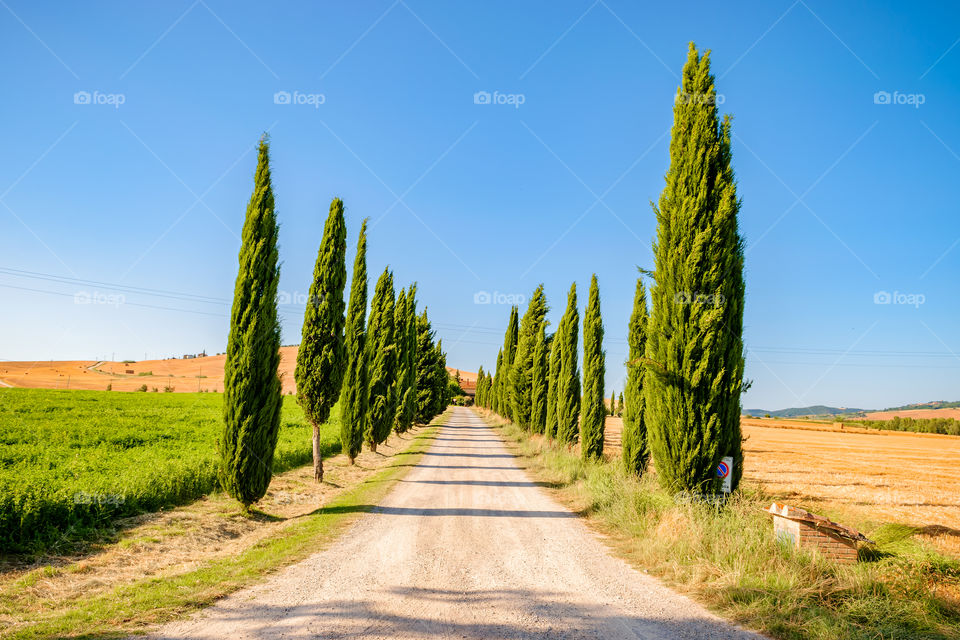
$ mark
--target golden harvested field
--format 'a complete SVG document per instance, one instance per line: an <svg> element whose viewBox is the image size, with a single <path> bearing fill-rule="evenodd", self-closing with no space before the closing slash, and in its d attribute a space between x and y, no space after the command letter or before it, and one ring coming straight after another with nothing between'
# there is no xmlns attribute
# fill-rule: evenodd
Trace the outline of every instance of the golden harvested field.
<svg viewBox="0 0 960 640"><path fill-rule="evenodd" d="M895 417L906 418L924 419L935 418L949 418L960 419L960 408L947 408L943 409L924 409L870 412L865 414L865 419L872 420L890 420Z"/></svg>
<svg viewBox="0 0 960 640"><path fill-rule="evenodd" d="M790 428L749 424L745 420L743 426L745 441L745 478L759 482L774 498L818 512L838 511L876 522L896 522L914 527L943 551L960 556L960 448L960 437L884 431L864 432L833 429L831 425ZM607 453L619 454L622 421L618 418L607 418Z"/></svg>
<svg viewBox="0 0 960 640"><path fill-rule="evenodd" d="M225 355L188 359L147 360L130 363L103 361L68 361L0 362L0 386L38 388L104 390L109 383L114 391L134 391L145 384L151 392L155 388L162 392L165 386L172 386L175 392L196 392L200 390L215 392L223 392L223 372ZM296 359L297 347L281 347L281 363L279 368L283 382L283 393L295 392L294 370Z"/></svg>

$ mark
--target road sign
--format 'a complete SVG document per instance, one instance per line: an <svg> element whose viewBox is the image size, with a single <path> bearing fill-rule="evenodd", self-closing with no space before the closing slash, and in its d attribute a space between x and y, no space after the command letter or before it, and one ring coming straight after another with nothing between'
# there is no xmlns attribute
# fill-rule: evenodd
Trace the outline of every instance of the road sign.
<svg viewBox="0 0 960 640"><path fill-rule="evenodd" d="M732 487L733 457L727 456L722 458L717 468L717 475L721 480L721 490L725 493L731 493Z"/></svg>

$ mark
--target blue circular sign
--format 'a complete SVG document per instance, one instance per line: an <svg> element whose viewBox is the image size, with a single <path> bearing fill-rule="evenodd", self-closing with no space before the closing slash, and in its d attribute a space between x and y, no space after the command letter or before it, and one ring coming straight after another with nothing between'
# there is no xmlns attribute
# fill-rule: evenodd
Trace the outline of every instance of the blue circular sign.
<svg viewBox="0 0 960 640"><path fill-rule="evenodd" d="M730 471L729 467L726 462L721 462L717 468L717 476L720 478L725 478L729 475Z"/></svg>

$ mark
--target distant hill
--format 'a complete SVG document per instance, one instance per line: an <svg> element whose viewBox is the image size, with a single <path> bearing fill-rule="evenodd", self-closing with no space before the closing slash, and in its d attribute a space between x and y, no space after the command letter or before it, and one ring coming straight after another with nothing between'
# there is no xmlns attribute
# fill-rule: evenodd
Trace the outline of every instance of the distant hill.
<svg viewBox="0 0 960 640"><path fill-rule="evenodd" d="M754 417L763 417L769 414L771 417L786 418L804 416L826 416L851 414L869 411L865 409L832 407L821 405L816 405L807 407L791 408L777 410L747 409L742 411L743 415Z"/></svg>
<svg viewBox="0 0 960 640"><path fill-rule="evenodd" d="M915 403L902 406L885 409L882 411L922 410L935 409L957 408L960 407L960 401L944 401L934 401L923 403Z"/></svg>

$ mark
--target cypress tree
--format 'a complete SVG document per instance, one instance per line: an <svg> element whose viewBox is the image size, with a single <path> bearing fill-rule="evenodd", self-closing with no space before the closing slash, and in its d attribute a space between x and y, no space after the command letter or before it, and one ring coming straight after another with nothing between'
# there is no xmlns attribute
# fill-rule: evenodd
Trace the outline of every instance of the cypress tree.
<svg viewBox="0 0 960 640"><path fill-rule="evenodd" d="M485 407L489 409L491 405L490 399L491 391L493 384L493 379L491 374L487 371L487 382L485 385L485 394L484 392Z"/></svg>
<svg viewBox="0 0 960 640"><path fill-rule="evenodd" d="M278 232L269 164L269 145L265 136L260 140L253 192L246 210L225 360L223 405L224 425L219 445L221 460L219 479L224 489L246 509L264 495L271 480L273 459L280 426L281 382L278 376L280 337L276 298L279 279L277 239Z"/></svg>
<svg viewBox="0 0 960 640"><path fill-rule="evenodd" d="M618 404L617 409L616 416L620 417L623 413L623 395L622 391L619 395Z"/></svg>
<svg viewBox="0 0 960 640"><path fill-rule="evenodd" d="M371 450L375 452L378 445L387 439L394 421L396 408L394 387L397 377L397 354L395 340L394 312L395 298L392 273L386 268L376 284L371 306L367 345L367 359L369 364L368 403L368 411L365 438Z"/></svg>
<svg viewBox="0 0 960 640"><path fill-rule="evenodd" d="M557 424L556 437L559 442L565 444L574 444L578 437L578 422L580 406L580 374L578 366L578 352L579 316L577 305L576 283L573 283L568 294L567 308L561 321L562 333L559 337L560 358L557 391Z"/></svg>
<svg viewBox="0 0 960 640"><path fill-rule="evenodd" d="M432 394L431 417L439 415L446 407L450 401L450 377L446 369L446 356L442 349L442 340L438 340L434 347L435 353L434 360L435 366L432 379Z"/></svg>
<svg viewBox="0 0 960 640"><path fill-rule="evenodd" d="M658 477L667 488L697 492L715 491L720 487L715 470L722 456L734 457L732 484L736 489L743 469L739 415L744 367L742 335L744 294L743 267L743 242L738 230L739 203L731 161L731 119L718 117L714 79L710 71L709 51L701 57L692 42L676 99L666 185L654 210L659 224L654 247L654 283L646 349L644 389L646 404L644 415Z"/></svg>
<svg viewBox="0 0 960 640"><path fill-rule="evenodd" d="M434 382L436 369L437 351L434 344L434 333L431 327L426 308L417 318L417 398L416 421L421 424L427 424L433 416L435 386Z"/></svg>
<svg viewBox="0 0 960 640"><path fill-rule="evenodd" d="M542 331L548 309L542 283L532 293L526 312L518 328L516 352L510 371L509 398L512 420L523 429L530 430L532 423L532 378L534 363L536 342Z"/></svg>
<svg viewBox="0 0 960 640"><path fill-rule="evenodd" d="M395 312L396 343L398 348L398 373L396 391L397 408L394 429L399 434L405 432L412 426L416 405L416 342L415 285L410 285L409 292L402 289L397 297Z"/></svg>
<svg viewBox="0 0 960 640"><path fill-rule="evenodd" d="M352 465L361 449L366 423L368 388L366 349L366 311L367 303L366 236L367 222L366 218L361 226L353 269L350 296L345 331L345 338L347 349L347 367L341 395L341 427L340 436L342 451L347 454L349 460Z"/></svg>
<svg viewBox="0 0 960 640"><path fill-rule="evenodd" d="M605 355L602 344L604 333L601 314L598 283L595 273L591 279L588 302L585 312L583 326L584 350L583 373L583 391L580 426L581 454L583 459L600 458L603 452L605 423L607 413L604 395Z"/></svg>
<svg viewBox="0 0 960 640"><path fill-rule="evenodd" d="M339 397L346 367L346 347L344 339L345 313L344 291L346 280L346 228L341 200L335 197L330 206L316 262L303 322L301 342L297 354L295 373L297 400L312 425L312 447L315 481L322 482L323 470L319 426L328 420L331 409Z"/></svg>
<svg viewBox="0 0 960 640"><path fill-rule="evenodd" d="M649 456L647 437L647 429L644 414L645 401L643 388L645 368L642 364L646 349L648 317L646 295L642 280L638 277L633 305L628 328L628 343L629 349L627 366L628 373L625 391L626 404L623 408L622 456L627 469L637 474L644 473Z"/></svg>
<svg viewBox="0 0 960 640"><path fill-rule="evenodd" d="M544 433L547 438L552 438L556 435L558 422L557 409L557 394L560 366L561 345L564 328L563 320L561 320L556 331L553 336L549 357L548 386L547 391L546 414Z"/></svg>
<svg viewBox="0 0 960 640"><path fill-rule="evenodd" d="M609 415L614 416L616 415L616 393L614 389L611 393L610 402Z"/></svg>
<svg viewBox="0 0 960 640"><path fill-rule="evenodd" d="M546 412L548 380L547 344L544 323L541 323L534 344L531 373L531 407L530 428L533 433L544 433L546 421Z"/></svg>
<svg viewBox="0 0 960 640"><path fill-rule="evenodd" d="M482 406L483 398L483 389L485 382L485 373L481 364L478 370L477 378L476 382L474 403L478 406Z"/></svg>
<svg viewBox="0 0 960 640"><path fill-rule="evenodd" d="M503 349L498 350L498 354L491 392L491 396L490 400L492 410L496 413L501 414L498 390L500 386L502 377L502 373L504 365L503 360Z"/></svg>
<svg viewBox="0 0 960 640"><path fill-rule="evenodd" d="M498 413L507 418L512 420L511 409L511 370L515 360L516 350L519 333L518 306L512 306L504 338L502 372L498 367L499 381L499 386L497 390L497 401L499 408Z"/></svg>

